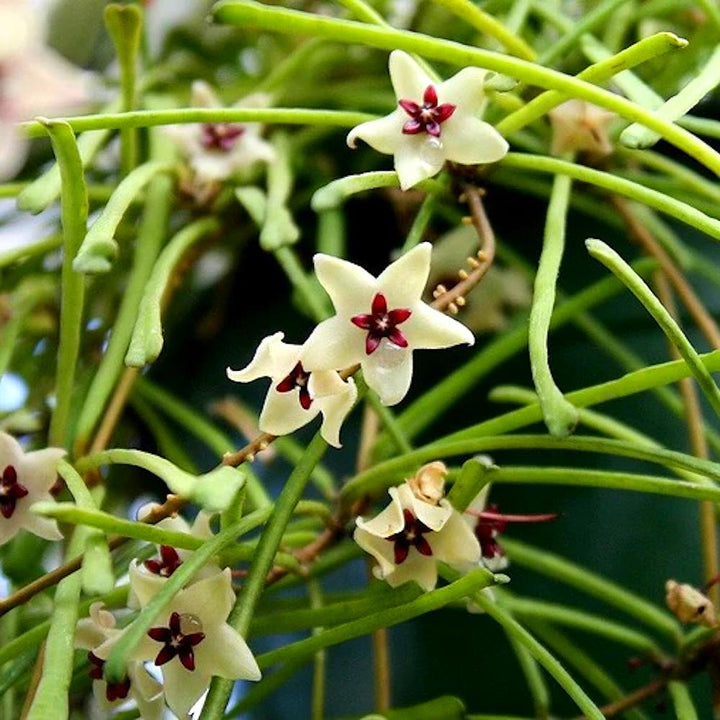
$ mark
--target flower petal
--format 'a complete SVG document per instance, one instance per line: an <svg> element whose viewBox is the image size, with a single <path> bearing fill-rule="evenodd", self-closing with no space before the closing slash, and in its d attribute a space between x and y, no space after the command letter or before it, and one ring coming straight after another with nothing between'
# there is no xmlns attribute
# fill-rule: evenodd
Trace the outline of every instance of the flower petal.
<svg viewBox="0 0 720 720"><path fill-rule="evenodd" d="M395 567L393 571L385 576L385 579L391 587L397 587L409 581L415 581L426 591L430 591L434 589L437 583L437 562L435 558L431 556L424 556L417 552L416 548L411 548L409 555L403 563Z"/></svg>
<svg viewBox="0 0 720 720"><path fill-rule="evenodd" d="M240 634L227 624L223 624L206 637L205 641L195 648L196 660L197 664L203 671L215 676L231 679L242 679L254 681L260 680L261 673L256 661L249 647Z"/></svg>
<svg viewBox="0 0 720 720"><path fill-rule="evenodd" d="M343 383L347 389L343 392L318 398L315 402L323 415L321 430L321 435L327 442L335 447L341 447L339 436L341 426L354 404L357 397L357 387L351 378L347 383Z"/></svg>
<svg viewBox="0 0 720 720"><path fill-rule="evenodd" d="M361 312L367 312L370 308L372 300L377 290L377 279L363 268L351 262L329 255L318 253L313 257L315 272L318 280L329 296L338 315L346 315L351 316Z"/></svg>
<svg viewBox="0 0 720 720"><path fill-rule="evenodd" d="M59 529L56 521L31 513L28 509L19 516L27 518L23 522L23 528L28 531L44 539L52 541L62 540L63 536ZM54 500L48 493L46 497L40 496L33 498L33 501L46 502L50 502Z"/></svg>
<svg viewBox="0 0 720 720"><path fill-rule="evenodd" d="M206 82L202 80L196 80L192 83L191 90L191 106L202 108L220 108L222 104L211 86Z"/></svg>
<svg viewBox="0 0 720 720"><path fill-rule="evenodd" d="M403 135L395 150L394 157L394 165L398 176L401 189L406 190L422 181L439 173L443 166L446 158L444 146L445 132L442 139L431 136L425 133Z"/></svg>
<svg viewBox="0 0 720 720"><path fill-rule="evenodd" d="M348 315L337 315L320 323L313 331L303 346L303 365L306 371L316 372L320 370L338 370L354 364L362 360L365 354L365 338L367 333L354 326L351 322Z"/></svg>
<svg viewBox="0 0 720 720"><path fill-rule="evenodd" d="M422 100L424 92L429 85L434 85L434 81L426 73L419 64L406 52L399 50L393 50L389 57L389 72L393 88L397 99L407 99L418 102Z"/></svg>
<svg viewBox="0 0 720 720"><path fill-rule="evenodd" d="M366 520L360 516L356 520L356 525L366 533L379 538L386 538L400 531L404 528L405 522L403 514L403 506L397 488L390 488L389 493L392 499L390 504L381 512L377 516L370 520Z"/></svg>
<svg viewBox="0 0 720 720"><path fill-rule="evenodd" d="M348 383L352 383L352 380L344 381L337 371L333 370L317 370L312 373L308 382L308 389L312 398L321 398L345 393L349 391Z"/></svg>
<svg viewBox="0 0 720 720"><path fill-rule="evenodd" d="M412 308L419 300L425 288L430 270L432 247L430 243L422 242L388 266L377 279L378 286L382 292L388 299L391 310L398 308Z"/></svg>
<svg viewBox="0 0 720 720"><path fill-rule="evenodd" d="M441 501L440 505L434 505L423 501L415 497L407 483L399 487L407 499L405 501L412 510L415 517L432 530L437 532L442 529L452 514L452 509L446 501Z"/></svg>
<svg viewBox="0 0 720 720"><path fill-rule="evenodd" d="M25 162L30 146L28 141L22 134L18 126L3 119L0 122L0 146L3 150L0 154L0 181L5 181L15 177L22 168Z"/></svg>
<svg viewBox="0 0 720 720"><path fill-rule="evenodd" d="M378 119L365 122L355 127L348 133L346 141L349 147L356 148L358 139L365 141L368 145L377 151L386 154L394 154L403 137L402 128L408 117L400 107L388 115Z"/></svg>
<svg viewBox="0 0 720 720"><path fill-rule="evenodd" d="M142 608L155 596L167 581L167 578L146 571L142 565L134 558L130 563L129 568L130 590L135 602Z"/></svg>
<svg viewBox="0 0 720 720"><path fill-rule="evenodd" d="M175 715L179 718L187 718L190 710L209 686L211 675L198 667L193 671L186 670L177 656L161 667L164 683L164 691L167 704Z"/></svg>
<svg viewBox="0 0 720 720"><path fill-rule="evenodd" d="M484 88L484 82L488 71L475 67L466 67L452 77L440 84L437 89L439 103L453 103L463 115L475 116L482 112L486 99Z"/></svg>
<svg viewBox="0 0 720 720"><path fill-rule="evenodd" d="M228 379L238 382L250 382L262 377L282 378L289 372L298 360L300 346L283 343L284 333L278 332L264 338L260 343L250 363L244 368L240 370L234 370L227 368Z"/></svg>
<svg viewBox="0 0 720 720"><path fill-rule="evenodd" d="M413 309L413 314L402 327L404 334L413 349L434 349L445 348L464 343L472 346L475 340L473 334L465 325L424 303L418 303Z"/></svg>
<svg viewBox="0 0 720 720"><path fill-rule="evenodd" d="M284 393L277 392L274 382L268 391L259 420L259 427L261 431L276 435L283 435L291 433L314 419L320 411L320 407L314 402L307 410L302 407L299 400L297 389Z"/></svg>
<svg viewBox="0 0 720 720"><path fill-rule="evenodd" d="M379 563L381 575L384 578L395 570L394 542L370 533L360 526L359 522L362 518L357 518L358 524L353 534L353 540L366 552L373 556Z"/></svg>
<svg viewBox="0 0 720 720"><path fill-rule="evenodd" d="M509 148L507 141L491 125L472 116L457 113L443 124L443 133L442 137L445 157L450 161L462 164L473 164L497 162L505 156Z"/></svg>
<svg viewBox="0 0 720 720"><path fill-rule="evenodd" d="M459 513L453 511L441 530L428 537L437 560L445 562L460 569L478 563L481 558L481 551L479 543L473 532L463 520Z"/></svg>
<svg viewBox="0 0 720 720"><path fill-rule="evenodd" d="M161 720L164 712L164 698L162 685L153 678L144 668L141 663L133 662L128 664L128 675L131 681L130 693L137 705L143 720Z"/></svg>
<svg viewBox="0 0 720 720"><path fill-rule="evenodd" d="M12 465L16 467L20 465L24 457L24 452L21 446L14 437L9 434L4 432L0 432L0 472L4 471L5 467Z"/></svg>
<svg viewBox="0 0 720 720"><path fill-rule="evenodd" d="M364 357L361 362L364 377L369 387L378 394L382 403L389 406L399 403L406 395L411 383L413 366L412 349L399 347L385 340L372 355Z"/></svg>
<svg viewBox="0 0 720 720"><path fill-rule="evenodd" d="M57 465L60 459L66 454L65 450L58 448L46 448L41 450L27 453L23 458L18 469L18 481L34 494L48 492L57 480ZM40 499L33 496L33 502Z"/></svg>
<svg viewBox="0 0 720 720"><path fill-rule="evenodd" d="M216 573L187 587L178 594L172 603L173 610L181 615L185 613L197 615L203 624L203 630L206 634L212 632L212 628L223 624L226 620L232 607L234 598L230 569L226 567L222 572Z"/></svg>

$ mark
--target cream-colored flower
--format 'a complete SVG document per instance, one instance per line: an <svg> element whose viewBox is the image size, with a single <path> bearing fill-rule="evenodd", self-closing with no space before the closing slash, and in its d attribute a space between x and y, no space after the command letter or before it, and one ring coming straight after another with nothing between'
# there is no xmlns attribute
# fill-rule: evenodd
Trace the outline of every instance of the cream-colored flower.
<svg viewBox="0 0 720 720"><path fill-rule="evenodd" d="M0 149L0 180L11 178L22 168L28 152L29 143L17 126L19 122L31 119L37 115L50 116L82 107L90 101L94 81L92 74L78 69L44 43L40 13L24 0L0 0Z"/></svg>
<svg viewBox="0 0 720 720"><path fill-rule="evenodd" d="M185 718L192 707L206 690L213 675L228 679L260 680L261 673L245 639L226 622L234 601L230 570L226 569L192 584L179 592L158 616L157 625L151 629L135 650L133 659L139 661L152 661L162 671L165 696L168 705L179 718ZM100 659L107 659L115 640L111 639L93 651Z"/></svg>
<svg viewBox="0 0 720 720"><path fill-rule="evenodd" d="M432 590L437 584L437 562L443 562L462 570L480 561L480 547L472 531L457 511L444 498L437 504L425 502L415 495L407 482L400 486L388 489L392 500L389 506L371 520L357 518L353 538L361 548L372 555L379 562L374 571L378 577L384 579L394 588L413 579L426 591Z"/></svg>
<svg viewBox="0 0 720 720"><path fill-rule="evenodd" d="M392 154L401 188L405 190L438 173L442 168L446 160L467 165L499 161L508 152L508 143L493 127L479 118L485 104L485 96L483 87L486 71L475 67L466 68L444 82L435 83L412 57L403 51L395 50L390 54L389 65L390 77L399 107L386 117L363 123L352 130L347 137L348 145L354 148L359 137L380 153Z"/></svg>
<svg viewBox="0 0 720 720"><path fill-rule="evenodd" d="M89 650L88 657L91 663L90 676L93 680L93 692L100 707L107 712L113 707L125 702L128 697L134 700L143 720L161 720L164 709L162 686L144 669L142 662L134 660L127 664L127 677L121 682L109 684L103 679L103 669L106 657L102 658L95 654L95 650L100 646L119 637L123 632L116 627L116 620L112 613L104 609L103 603L98 602L91 604L89 617L78 621L74 646Z"/></svg>
<svg viewBox="0 0 720 720"><path fill-rule="evenodd" d="M668 607L682 623L696 623L711 627L716 627L718 623L712 601L703 593L691 585L684 583L680 583L669 579L666 583L666 603Z"/></svg>
<svg viewBox="0 0 720 720"><path fill-rule="evenodd" d="M61 540L62 536L55 521L32 513L30 508L35 502L54 501L49 491L57 480L57 464L65 454L65 450L58 448L51 448L25 453L19 444L12 436L0 432L0 545L12 539L19 530L24 529L47 540Z"/></svg>
<svg viewBox="0 0 720 720"><path fill-rule="evenodd" d="M274 148L261 137L262 126L257 123L224 123L220 122L171 126L167 130L183 152L198 181L202 184L226 179L241 170L248 168L257 162L272 162L275 158ZM202 81L195 81L192 86L191 104L195 107L206 108L218 108L222 105L210 86ZM246 97L236 103L233 107L264 107L268 105L269 99L266 94L258 93Z"/></svg>
<svg viewBox="0 0 720 720"><path fill-rule="evenodd" d="M422 466L413 477L408 479L407 482L416 498L433 505L437 505L444 496L444 489L445 479L447 475L447 468L443 462L439 461L435 461Z"/></svg>
<svg viewBox="0 0 720 720"><path fill-rule="evenodd" d="M606 155L612 152L613 147L608 137L608 128L611 122L617 118L616 114L582 100L576 99L571 99L558 106L549 113L553 133L551 150L552 154L557 155L573 151L585 151L598 155Z"/></svg>
<svg viewBox="0 0 720 720"><path fill-rule="evenodd" d="M272 381L259 420L259 426L262 431L277 435L288 434L311 421L321 412L323 416L321 435L331 446L340 447L339 435L341 426L357 398L357 387L352 379L344 381L335 369L319 368L311 371L306 369L304 346L283 343L283 333L279 332L263 339L249 365L241 370L227 369L228 378L237 382L250 382L262 377L270 377Z"/></svg>
<svg viewBox="0 0 720 720"><path fill-rule="evenodd" d="M344 368L359 362L367 384L378 393L384 405L393 405L401 401L409 389L412 376L413 350L445 348L463 343L473 345L474 337L464 325L424 303L421 298L430 270L431 244L421 243L390 265L376 278L359 266L332 256L317 254L314 260L317 277L331 298L336 315L318 324L304 345L303 366L309 371L331 368Z"/></svg>

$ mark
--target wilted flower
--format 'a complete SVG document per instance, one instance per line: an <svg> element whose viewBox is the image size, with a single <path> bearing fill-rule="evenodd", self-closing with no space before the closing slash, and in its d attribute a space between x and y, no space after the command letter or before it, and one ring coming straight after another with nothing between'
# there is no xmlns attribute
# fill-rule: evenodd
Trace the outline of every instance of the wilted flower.
<svg viewBox="0 0 720 720"><path fill-rule="evenodd" d="M666 603L668 607L682 623L698 623L710 627L717 627L717 619L712 601L703 593L689 584L679 583L671 579L666 582Z"/></svg>
<svg viewBox="0 0 720 720"><path fill-rule="evenodd" d="M270 377L272 381L259 420L260 430L276 435L282 435L290 433L314 419L320 412L323 416L321 435L330 444L336 447L340 446L339 434L342 423L356 400L357 389L352 379L344 381L335 369L320 368L309 371L305 359L304 346L283 343L283 333L279 332L263 339L249 365L241 370L227 369L228 378L238 382L249 382L262 377Z"/></svg>
<svg viewBox="0 0 720 720"><path fill-rule="evenodd" d="M65 450L58 448L51 448L25 453L20 445L12 436L0 432L0 544L7 542L22 528L47 540L60 540L62 536L55 521L32 513L30 509L34 503L44 501L53 501L50 491L57 478L56 468L59 460L65 455Z"/></svg>
<svg viewBox="0 0 720 720"><path fill-rule="evenodd" d="M583 100L572 99L563 103L551 111L549 115L553 131L551 152L555 155L573 151L585 151L598 155L606 155L612 152L612 145L608 137L608 126L617 116L613 113Z"/></svg>
<svg viewBox="0 0 720 720"><path fill-rule="evenodd" d="M379 563L374 573L394 587L414 579L425 591L433 590L437 582L437 562L443 562L462 570L480 561L480 548L477 540L458 512L443 498L436 503L426 502L415 495L411 485L407 482L400 486L390 488L389 493L392 499L390 505L372 520L357 519L353 538L361 548L372 555Z"/></svg>
<svg viewBox="0 0 720 720"><path fill-rule="evenodd" d="M257 162L273 162L275 155L272 146L260 137L262 126L257 123L233 123L220 122L172 126L168 130L185 155L198 181L202 184L226 179L238 171L249 167ZM191 104L196 107L207 108L218 108L222 106L218 98L208 84L202 81L195 81L192 86ZM270 98L264 94L258 93L246 97L236 103L233 107L266 107Z"/></svg>
<svg viewBox="0 0 720 720"><path fill-rule="evenodd" d="M358 137L380 152L394 155L394 163L403 191L439 172L446 160L462 164L488 163L498 161L507 153L508 145L504 138L490 125L478 118L485 105L484 82L486 71L474 67L466 68L444 82L435 83L412 57L403 51L395 50L390 54L389 65L390 76L399 107L386 117L364 123L351 130L347 138L348 145L355 148Z"/></svg>
<svg viewBox="0 0 720 720"><path fill-rule="evenodd" d="M90 101L92 86L92 75L75 67L56 52L45 45L39 12L23 0L0 0L0 148L0 180L11 178L21 169L27 155L29 143L16 124L39 115L52 115L81 107Z"/></svg>
<svg viewBox="0 0 720 720"><path fill-rule="evenodd" d="M103 679L103 670L107 654L101 657L94 652L100 645L105 645L122 634L122 630L116 628L116 620L112 613L106 610L101 602L91 604L89 617L82 619L78 622L75 640L75 646L89 650L88 657L91 663L90 676L93 680L93 692L101 708L107 710L115 704L124 701L129 697L135 701L143 720L158 720L162 718L164 705L162 687L144 668L142 662L134 660L128 663L127 675L121 682L110 684Z"/></svg>
<svg viewBox="0 0 720 720"><path fill-rule="evenodd" d="M260 680L261 673L251 652L243 638L226 622L235 599L232 587L230 570L226 569L192 584L179 592L158 616L157 625L150 629L135 651L133 659L140 661L151 661L162 670L166 703L179 718L184 718L206 689L212 676L234 679ZM94 651L99 658L107 658L114 642L113 638ZM152 593L152 588L146 594L140 585L148 581L148 576L139 576L137 591L139 596Z"/></svg>
<svg viewBox="0 0 720 720"><path fill-rule="evenodd" d="M431 245L423 242L389 265L377 279L357 265L332 256L317 254L314 260L317 277L331 298L336 315L318 324L304 345L303 366L308 370L346 367L360 362L367 385L376 391L385 405L393 405L401 401L409 389L412 376L412 350L445 348L462 343L474 344L473 335L464 325L424 303L421 299L430 268Z"/></svg>

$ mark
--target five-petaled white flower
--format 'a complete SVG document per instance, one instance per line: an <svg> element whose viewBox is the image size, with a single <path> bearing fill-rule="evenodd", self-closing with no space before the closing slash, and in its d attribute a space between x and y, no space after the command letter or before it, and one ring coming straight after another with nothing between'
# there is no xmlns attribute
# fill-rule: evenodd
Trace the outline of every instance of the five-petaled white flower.
<svg viewBox="0 0 720 720"><path fill-rule="evenodd" d="M19 122L31 119L37 115L50 115L82 107L91 99L93 81L91 73L78 69L45 44L39 12L27 0L0 0L0 149L0 180L11 178L21 169L27 155L29 143L17 126Z"/></svg>
<svg viewBox="0 0 720 720"><path fill-rule="evenodd" d="M230 569L226 568L183 589L174 597L158 616L157 625L150 629L133 654L133 660L152 662L162 670L165 696L168 705L179 718L184 718L206 689L212 676L230 679L260 680L261 674L257 664L243 637L226 622L234 601ZM148 576L141 576L134 587L142 606L154 595L155 587L143 588L143 583L149 580ZM112 638L93 651L101 659L108 658L116 639Z"/></svg>
<svg viewBox="0 0 720 720"><path fill-rule="evenodd" d="M446 160L461 164L491 163L500 160L508 152L508 143L493 127L479 118L485 103L483 84L486 71L473 67L465 68L448 80L436 84L410 55L397 49L390 54L389 63L390 77L399 105L389 116L360 124L348 134L347 143L354 148L359 137L379 152L394 155L394 162L401 188L405 190L438 173Z"/></svg>
<svg viewBox="0 0 720 720"><path fill-rule="evenodd" d="M61 540L62 536L55 521L32 513L30 508L34 503L44 501L53 501L50 491L57 478L56 468L59 460L65 455L65 450L58 448L48 448L26 453L15 439L6 433L0 432L0 545L10 540L19 530L24 529L48 540Z"/></svg>
<svg viewBox="0 0 720 720"><path fill-rule="evenodd" d="M376 278L359 266L332 256L317 254L314 260L317 277L331 298L336 314L318 325L305 343L303 366L310 371L326 368L343 368L360 362L367 385L376 391L385 405L393 405L401 401L407 392L412 379L412 350L445 348L463 343L474 344L474 336L465 326L423 302L421 298L430 270L431 245L423 242L390 265Z"/></svg>
<svg viewBox="0 0 720 720"><path fill-rule="evenodd" d="M227 375L232 381L249 382L262 377L270 377L272 381L259 420L259 426L262 431L277 435L290 433L314 419L320 412L323 416L321 435L331 446L340 447L339 433L341 425L356 400L357 389L352 379L344 381L335 369L328 369L328 365L310 371L306 369L304 346L283 343L283 333L279 332L263 339L249 365L241 370L227 369Z"/></svg>
<svg viewBox="0 0 720 720"><path fill-rule="evenodd" d="M276 158L273 146L260 137L262 126L257 123L245 123L209 122L196 125L191 124L168 127L168 131L184 153L198 181L204 183L224 180L242 169L248 168L258 161L271 162ZM195 81L192 86L191 102L194 107L209 108L220 108L222 104L208 84L202 81ZM236 103L233 107L265 107L269 100L267 95L259 93L248 96Z"/></svg>
<svg viewBox="0 0 720 720"><path fill-rule="evenodd" d="M444 562L461 570L465 570L480 561L480 546L474 534L458 512L454 510L446 499L441 499L436 503L427 502L418 496L408 481L402 485L388 489L393 502L372 520L357 519L353 538L361 548L372 555L379 562L374 571L378 577L384 579L394 588L413 579L426 591L432 590L437 582L437 562Z"/></svg>
<svg viewBox="0 0 720 720"><path fill-rule="evenodd" d="M104 680L103 671L106 657L102 658L93 652L103 644L106 650L110 647L107 643L122 634L122 630L116 628L116 620L112 613L106 610L101 602L91 604L89 617L82 619L78 622L75 639L75 646L88 650L88 658L91 664L89 673L93 681L93 692L98 703L103 710L107 711L116 704L125 702L128 697L134 699L143 720L161 720L164 710L162 686L144 669L142 662L135 660L128 662L127 675L121 682L109 684Z"/></svg>

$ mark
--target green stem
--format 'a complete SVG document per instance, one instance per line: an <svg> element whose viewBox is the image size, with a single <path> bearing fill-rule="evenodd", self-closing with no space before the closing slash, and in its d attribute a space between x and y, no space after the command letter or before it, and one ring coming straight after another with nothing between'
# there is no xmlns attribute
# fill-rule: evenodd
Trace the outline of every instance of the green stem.
<svg viewBox="0 0 720 720"><path fill-rule="evenodd" d="M314 656L311 702L311 720L323 720L324 716L327 654L324 649L318 651ZM308 582L308 591L313 608L323 610L323 599L321 586L317 580L313 579ZM314 636L319 634L325 629L321 626L315 625L312 632Z"/></svg>
<svg viewBox="0 0 720 720"><path fill-rule="evenodd" d="M44 126L50 136L60 171L62 190L61 214L63 231L63 254L59 344L55 391L55 406L49 427L49 444L68 447L70 440L70 422L73 400L75 374L80 348L85 289L84 278L73 273L72 264L86 231L88 208L88 200L82 164L73 132L67 124L54 120L44 122Z"/></svg>
<svg viewBox="0 0 720 720"><path fill-rule="evenodd" d="M698 716L686 683L682 681L676 680L668 683L668 689L671 697L677 720L698 720Z"/></svg>
<svg viewBox="0 0 720 720"><path fill-rule="evenodd" d="M414 219L405 241L399 252L400 255L403 255L420 243L432 218L436 208L436 198L432 195L428 195L423 201Z"/></svg>
<svg viewBox="0 0 720 720"><path fill-rule="evenodd" d="M720 416L720 390L699 356L677 323L647 285L614 250L599 240L591 239L586 241L586 246L591 255L612 271L633 293L655 320L686 363L699 386L718 416Z"/></svg>
<svg viewBox="0 0 720 720"><path fill-rule="evenodd" d="M220 222L216 218L206 217L195 221L181 230L169 241L160 254L144 287L144 292L140 301L136 320L125 358L127 366L140 368L154 361L159 355L164 344L162 322L163 298L173 271L187 250L195 243L220 229Z"/></svg>
<svg viewBox="0 0 720 720"><path fill-rule="evenodd" d="M346 254L346 241L347 231L344 212L339 208L324 210L318 214L317 243L317 251L337 257L344 258Z"/></svg>
<svg viewBox="0 0 720 720"><path fill-rule="evenodd" d="M300 231L288 209L287 204L291 196L294 179L291 164L289 137L282 133L276 133L273 139L273 145L275 152L275 160L268 165L267 178L267 184L268 188L264 216L260 233L260 245L262 249L270 252L295 243L300 238Z"/></svg>
<svg viewBox="0 0 720 720"><path fill-rule="evenodd" d="M571 179L565 176L556 176L547 212L542 251L535 280L533 298L529 321L529 351L533 378L546 425L551 434L557 438L565 437L573 432L578 420L577 409L567 401L553 379L548 356L548 338L555 300L557 280L564 250L566 218L571 188Z"/></svg>
<svg viewBox="0 0 720 720"><path fill-rule="evenodd" d="M312 281L312 277L303 268L294 249L285 245L275 249L273 253L295 290L302 299L310 314L316 322L320 322L330 314L321 293L320 287Z"/></svg>
<svg viewBox="0 0 720 720"><path fill-rule="evenodd" d="M159 173L171 173L174 166L166 162L150 161L132 170L117 187L99 218L93 224L84 239L73 264L74 270L78 273L104 273L109 271L118 252L118 246L114 236L118 226L129 206L149 182Z"/></svg>
<svg viewBox="0 0 720 720"><path fill-rule="evenodd" d="M720 174L720 155L705 143L690 133L658 117L644 108L615 94L578 79L524 60L417 33L316 15L304 12L268 6L249 0L241 1L223 0L214 6L213 15L219 22L287 33L291 32L329 38L339 42L356 43L387 50L400 49L460 66L477 66L516 78L529 84L562 91L615 112L631 121L639 122L660 133L669 142L704 164L716 174Z"/></svg>
<svg viewBox="0 0 720 720"><path fill-rule="evenodd" d="M295 467L276 502L270 519L263 531L249 574L228 621L241 635L246 635L264 587L267 574L271 568L285 529L295 507L301 498L312 470L322 457L328 446L318 433L310 443L302 459ZM201 716L201 720L221 720L233 687L233 682L215 677L212 683Z"/></svg>
<svg viewBox="0 0 720 720"><path fill-rule="evenodd" d="M549 716L549 711L551 704L550 694L544 677L537 662L523 644L519 643L512 635L507 634L508 641L517 659L524 676L533 701L536 720L547 720Z"/></svg>

